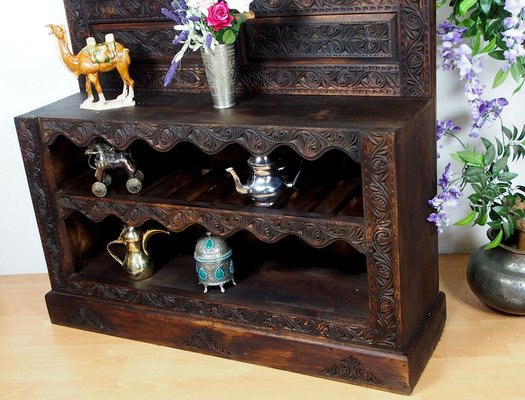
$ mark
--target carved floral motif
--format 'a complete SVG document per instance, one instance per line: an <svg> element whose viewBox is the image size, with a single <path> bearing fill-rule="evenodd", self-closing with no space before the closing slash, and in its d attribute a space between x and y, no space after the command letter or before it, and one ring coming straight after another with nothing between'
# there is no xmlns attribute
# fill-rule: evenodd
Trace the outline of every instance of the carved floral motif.
<svg viewBox="0 0 525 400"><path fill-rule="evenodd" d="M291 65L286 68L279 66L266 65L262 66L254 64L242 68L241 81L244 86L250 90L263 93L329 94L380 95L396 96L400 94L399 68L396 64L382 65L311 65Z"/></svg>
<svg viewBox="0 0 525 400"><path fill-rule="evenodd" d="M271 1L262 1L254 2L253 5L256 15L260 16L279 15L306 15L311 14L318 15L344 13L352 13L366 11L391 11L397 8L397 0L273 0Z"/></svg>
<svg viewBox="0 0 525 400"><path fill-rule="evenodd" d="M338 240L346 241L361 252L365 252L363 224L357 221L349 222L320 220L312 218L304 217L262 215L256 212L217 210L200 207L195 207L167 204L148 204L144 202L139 203L132 200L120 200L116 202L109 199L95 199L79 196L57 195L57 204L61 212L62 217L66 217L72 210L79 211L92 220L98 222L110 215L115 215L128 224L137 226L150 219L155 220L174 232L179 232L194 224L199 224L203 226L214 235L229 236L242 229L250 232L265 242L272 243L288 235L296 235L312 246L317 248L324 247Z"/></svg>
<svg viewBox="0 0 525 400"><path fill-rule="evenodd" d="M430 39L428 14L428 2L416 0L404 0L401 4L400 15L401 37L401 56L403 91L403 95L407 96L424 97L428 97L432 95L431 67L431 59L432 43Z"/></svg>
<svg viewBox="0 0 525 400"><path fill-rule="evenodd" d="M223 345L210 329L205 328L201 329L192 336L186 339L183 343L183 345L189 347L207 351L209 352L223 354L231 356L236 356L224 345Z"/></svg>
<svg viewBox="0 0 525 400"><path fill-rule="evenodd" d="M396 315L399 306L395 299L396 295L394 269L394 265L398 265L397 252L397 239L394 234L397 230L397 223L395 191L395 185L393 151L394 135L385 133L369 134L363 146L367 155L363 164L365 217L367 240L371 245L367 257L371 310L378 335L378 341L394 345L397 335L397 320Z"/></svg>
<svg viewBox="0 0 525 400"><path fill-rule="evenodd" d="M58 246L58 242L56 227L53 216L53 206L50 198L48 194L50 193L48 182L44 176L43 164L45 165L44 157L38 135L38 125L36 119L31 119L20 117L16 117L15 122L23 159L28 179L29 188L32 199L40 235L53 288L57 288L62 286L65 279L65 272L62 263L61 250Z"/></svg>
<svg viewBox="0 0 525 400"><path fill-rule="evenodd" d="M321 371L321 373L328 376L351 381L356 382L361 382L370 384L376 386L386 387L383 381L375 374L368 369L363 363L353 356L350 356Z"/></svg>
<svg viewBox="0 0 525 400"><path fill-rule="evenodd" d="M237 325L246 325L278 331L289 331L310 336L319 336L338 341L368 345L377 343L377 336L374 330L364 326L345 326L332 322L311 318L279 314L262 310L215 303L208 301L196 300L177 295L147 291L143 291L127 287L121 287L72 278L68 283L68 292L110 300L155 307L183 314L196 316L228 322Z"/></svg>
<svg viewBox="0 0 525 400"><path fill-rule="evenodd" d="M68 316L62 321L65 325L69 325L85 327L93 329L102 332L106 333L110 333L111 329L102 321L102 319L91 311L84 307L80 307Z"/></svg>
<svg viewBox="0 0 525 400"><path fill-rule="evenodd" d="M290 28L290 24L272 25L271 31L278 29L280 48L275 49L268 43L255 52L252 42L251 53L260 58L275 57L284 54L304 60L304 65L271 65L241 64L241 81L246 91L270 93L325 94L339 94L428 97L432 94L432 69L430 27L430 7L427 0L408 0L400 2L393 0L274 0L254 3L255 14L259 16L291 16L396 12L399 29L399 63L386 66L376 64L353 67L337 65L312 65L308 60L321 54L328 54L332 57L347 56L372 58L396 53L391 43L387 41L384 30L380 25L370 24L356 35L356 39L337 41L328 33L329 26L305 29L306 24L299 28ZM169 0L128 1L110 0L65 0L75 53L84 47L86 38L92 34L97 24L103 21L123 21L130 29L120 29L126 37L122 40L141 57L145 57L140 66L133 66L132 73L139 89L171 92L186 91L208 91L201 64L196 64L178 74L174 83L168 87L162 86L162 80L168 68L169 41L162 45L162 38L166 33L166 19L160 12L160 8L169 6ZM159 25L159 33L145 33L137 24L140 20ZM318 39L325 36L331 40L322 44ZM297 29L299 41L294 41L293 32ZM112 88L121 89L116 81ZM251 50L241 49L241 53ZM338 27L344 29L344 23ZM247 45L251 40L244 40Z"/></svg>
<svg viewBox="0 0 525 400"><path fill-rule="evenodd" d="M390 24L390 16L385 16L385 21L374 21L358 20L349 22L339 21L303 23L289 23L247 24L245 31L249 57L258 58L299 58L324 57L331 58L350 57L357 58L361 57L388 58L394 57L392 45L392 32Z"/></svg>
<svg viewBox="0 0 525 400"><path fill-rule="evenodd" d="M216 154L232 143L238 143L247 149L251 154L264 155L268 154L280 145L286 145L294 149L305 158L312 160L317 158L329 150L337 148L343 150L355 161L359 163L359 130L353 129L341 129L278 127L213 126L197 125L165 125L152 122L144 123L128 123L81 121L70 121L42 119L41 126L45 142L50 144L61 134L67 137L79 146L87 146L91 140L97 137L102 137L112 145L120 149L127 147L133 140L140 138L148 143L157 150L167 151L181 141L188 141L194 144L207 154Z"/></svg>

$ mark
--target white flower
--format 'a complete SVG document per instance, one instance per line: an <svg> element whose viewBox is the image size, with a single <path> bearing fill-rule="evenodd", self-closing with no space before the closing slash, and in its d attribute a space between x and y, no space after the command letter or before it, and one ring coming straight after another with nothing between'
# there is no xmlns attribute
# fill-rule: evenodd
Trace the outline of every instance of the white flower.
<svg viewBox="0 0 525 400"><path fill-rule="evenodd" d="M512 16L518 16L522 10L525 6L525 0L506 0L505 3L504 9L512 14Z"/></svg>
<svg viewBox="0 0 525 400"><path fill-rule="evenodd" d="M203 14L208 17L208 8L210 7L218 1L216 0L187 0L187 5L192 8L197 9Z"/></svg>
<svg viewBox="0 0 525 400"><path fill-rule="evenodd" d="M248 12L249 10L249 6L252 2L252 0L227 0L227 3L230 9L234 9L241 13Z"/></svg>
<svg viewBox="0 0 525 400"><path fill-rule="evenodd" d="M187 3L188 6L196 8L206 8L206 9L213 5L217 1L213 0L188 0Z"/></svg>

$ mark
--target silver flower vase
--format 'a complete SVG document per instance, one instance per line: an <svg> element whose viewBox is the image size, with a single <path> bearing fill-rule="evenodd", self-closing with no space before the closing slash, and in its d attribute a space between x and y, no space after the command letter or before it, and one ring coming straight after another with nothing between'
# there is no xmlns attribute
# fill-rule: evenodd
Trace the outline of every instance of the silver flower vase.
<svg viewBox="0 0 525 400"><path fill-rule="evenodd" d="M229 108L235 106L235 81L236 77L235 64L235 49L233 44L221 44L215 47L213 51L210 50L206 51L202 50L201 52L207 78L215 108L220 109Z"/></svg>

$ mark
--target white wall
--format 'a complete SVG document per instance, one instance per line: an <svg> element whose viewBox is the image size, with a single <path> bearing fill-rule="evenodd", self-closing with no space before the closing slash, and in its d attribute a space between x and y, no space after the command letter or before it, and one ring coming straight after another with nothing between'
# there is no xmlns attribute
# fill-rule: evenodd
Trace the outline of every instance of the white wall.
<svg viewBox="0 0 525 400"><path fill-rule="evenodd" d="M77 82L59 60L55 38L49 35L45 25L51 23L58 24L66 22L62 0L47 0L28 3L20 2L8 2L0 16L0 24L2 32L2 51L4 55L0 68L0 85L2 89L0 120L3 141L0 147L0 180L2 189L0 199L0 244L0 274L42 272L46 269L14 126L13 117L29 111L78 91ZM438 117L442 119L454 118L467 127L469 111L462 93L462 87L455 74L438 72ZM440 237L440 248L443 253L469 250L484 242L484 229L473 230L462 228L451 228ZM514 97L504 115L507 122L521 126L525 121L523 117L524 93ZM437 166L442 169L448 152L446 148L441 150L442 156ZM453 219L457 219L467 211L465 207L454 212Z"/></svg>
<svg viewBox="0 0 525 400"><path fill-rule="evenodd" d="M78 85L74 76L66 70L58 56L56 39L48 34L49 30L44 26L50 23L65 24L66 20L63 4L61 0L27 1L11 1L4 4L0 17L3 56L0 65L0 86L2 94L0 98L0 130L2 141L0 145L0 222L0 274L45 272L46 268L19 147L13 120L14 116L25 113L78 91Z"/></svg>

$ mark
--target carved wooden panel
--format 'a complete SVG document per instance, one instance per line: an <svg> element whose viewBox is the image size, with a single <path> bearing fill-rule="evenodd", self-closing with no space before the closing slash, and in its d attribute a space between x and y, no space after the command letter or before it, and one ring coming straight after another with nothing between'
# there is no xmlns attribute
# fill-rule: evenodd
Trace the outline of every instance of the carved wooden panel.
<svg viewBox="0 0 525 400"><path fill-rule="evenodd" d="M55 289L62 287L68 272L68 266L64 261L65 257L59 245L59 240L57 228L54 222L54 205L49 194L51 191L50 182L46 179L44 170L42 166L47 164L45 158L47 151L43 149L38 133L38 124L36 119L31 119L20 117L16 117L15 122L19 141L26 172L28 179L29 188L37 221L52 286Z"/></svg>
<svg viewBox="0 0 525 400"><path fill-rule="evenodd" d="M128 147L130 143L137 139L142 139L156 149L162 151L166 151L172 148L181 141L190 141L207 154L216 154L232 143L238 143L247 149L251 154L262 155L268 154L280 145L286 145L297 151L304 158L312 160L317 158L331 149L340 149L350 156L354 161L359 162L360 156L359 143L360 131L356 129L345 129L286 127L251 127L241 126L237 127L205 125L172 125L149 122L145 123L131 123L80 121L42 119L40 123L44 142L50 145L58 135L64 135L79 146L87 146L94 138L101 137L114 146L120 149Z"/></svg>
<svg viewBox="0 0 525 400"><path fill-rule="evenodd" d="M398 4L398 0L263 0L254 2L253 8L258 16L281 15L337 14L341 13L351 13L367 11L389 11L397 9Z"/></svg>
<svg viewBox="0 0 525 400"><path fill-rule="evenodd" d="M256 19L247 24L244 33L248 60L267 59L335 58L370 58L393 59L397 57L395 45L395 14L378 14L372 15L361 14L355 15L333 17L329 16L321 16L302 18L266 18Z"/></svg>
<svg viewBox="0 0 525 400"><path fill-rule="evenodd" d="M363 150L366 154L362 169L365 209L365 217L367 240L371 244L367 257L370 297L370 309L374 316L373 320L378 332L381 336L381 341L394 342L398 339L399 303L396 299L399 295L396 290L399 286L397 272L395 266L398 265L396 204L395 189L395 173L393 149L394 141L394 134L377 133L368 135L367 139L363 142Z"/></svg>
<svg viewBox="0 0 525 400"><path fill-rule="evenodd" d="M215 210L210 208L165 204L149 204L132 200L122 200L115 202L107 198L101 199L94 199L81 196L59 195L57 197L57 203L63 219L73 211L79 211L93 221L99 222L109 215L115 215L129 225L138 226L148 220L155 220L174 232L180 232L194 224L198 224L204 227L214 235L229 236L240 230L247 230L264 242L273 243L286 236L291 235L297 236L313 247L320 248L339 240L347 242L364 254L367 245L364 241L364 225L361 218L352 218L352 221L330 221L298 216L275 216L246 211L230 210Z"/></svg>
<svg viewBox="0 0 525 400"><path fill-rule="evenodd" d="M171 0L83 0L83 9L85 14L85 18L91 22L106 22L129 21L152 21L165 19L160 11L162 7L169 8Z"/></svg>
<svg viewBox="0 0 525 400"><path fill-rule="evenodd" d="M256 19L245 24L236 46L239 60L240 82L239 91L296 94L398 96L431 97L434 91L433 39L429 32L433 31L433 5L427 0L260 0L253 3ZM188 54L172 84L164 88L162 81L178 48L170 43L173 36L172 23L159 11L163 7L169 7L169 0L128 1L116 0L65 0L74 54L84 47L88 35L102 40L103 33L111 32L131 50L133 62L131 71L140 91L203 92L208 90L199 54ZM121 90L121 82L116 76L108 74L103 79L103 87Z"/></svg>
<svg viewBox="0 0 525 400"><path fill-rule="evenodd" d="M385 388L386 386L384 382L373 372L358 359L353 356L349 356L335 363L321 372L323 374L341 379L355 382L359 381Z"/></svg>
<svg viewBox="0 0 525 400"><path fill-rule="evenodd" d="M125 286L120 286L72 278L67 281L67 292L79 295L158 308L176 313L225 322L238 326L249 326L267 330L291 332L307 336L320 337L342 342L385 348L394 348L395 342L383 342L381 337L374 328L355 325L342 325L335 322L315 318L311 318L243 307L203 300L190 298L180 295L141 290Z"/></svg>

